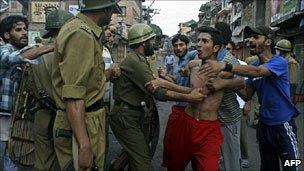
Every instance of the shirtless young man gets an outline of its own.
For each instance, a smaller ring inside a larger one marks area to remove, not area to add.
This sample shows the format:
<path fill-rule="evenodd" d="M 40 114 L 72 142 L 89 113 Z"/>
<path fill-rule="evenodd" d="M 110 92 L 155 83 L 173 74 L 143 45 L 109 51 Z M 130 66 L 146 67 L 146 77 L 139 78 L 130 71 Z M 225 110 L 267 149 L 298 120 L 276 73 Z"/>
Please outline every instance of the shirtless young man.
<path fill-rule="evenodd" d="M 206 59 L 216 60 L 218 52 L 222 44 L 222 38 L 219 31 L 210 27 L 200 27 L 198 30 L 198 42 L 197 47 L 199 60 L 194 60 L 189 63 L 190 77 L 192 88 L 202 88 L 204 94 L 209 94 L 204 100 L 199 103 L 189 103 L 185 111 L 186 112 L 178 112 L 170 115 L 164 139 L 164 147 L 163 165 L 170 171 L 179 171 L 184 170 L 188 163 L 191 161 L 193 170 L 218 170 L 218 163 L 220 155 L 220 146 L 222 142 L 222 136 L 220 128 L 220 124 L 217 119 L 218 109 L 223 97 L 223 91 L 219 90 L 215 91 L 211 91 L 207 88 L 210 81 L 212 82 L 216 80 L 218 76 L 211 73 L 205 73 L 199 70 Z M 165 81 L 159 81 L 167 88 L 171 86 Z"/>

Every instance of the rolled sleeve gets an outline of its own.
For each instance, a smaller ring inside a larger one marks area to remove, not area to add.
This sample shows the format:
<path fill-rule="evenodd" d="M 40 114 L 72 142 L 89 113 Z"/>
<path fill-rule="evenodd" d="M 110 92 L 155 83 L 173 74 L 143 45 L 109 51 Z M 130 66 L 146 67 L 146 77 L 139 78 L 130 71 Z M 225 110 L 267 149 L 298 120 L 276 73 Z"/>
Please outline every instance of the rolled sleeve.
<path fill-rule="evenodd" d="M 62 97 L 65 98 L 82 99 L 84 99 L 86 92 L 86 87 L 82 86 L 66 85 L 64 85 L 62 91 Z"/>
<path fill-rule="evenodd" d="M 157 88 L 154 92 L 153 95 L 157 100 L 162 101 L 166 101 L 165 94 L 166 96 L 167 90 L 168 89 L 163 88 L 159 87 L 161 88 Z"/>
<path fill-rule="evenodd" d="M 62 37 L 63 38 L 59 38 L 57 42 L 58 52 L 62 56 L 62 60 L 59 64 L 60 72 L 64 83 L 61 95 L 63 99 L 69 98 L 78 99 L 84 99 L 87 91 L 87 86 L 90 74 L 93 72 L 92 69 L 94 66 L 94 41 L 93 36 L 83 31 L 79 30 Z"/>

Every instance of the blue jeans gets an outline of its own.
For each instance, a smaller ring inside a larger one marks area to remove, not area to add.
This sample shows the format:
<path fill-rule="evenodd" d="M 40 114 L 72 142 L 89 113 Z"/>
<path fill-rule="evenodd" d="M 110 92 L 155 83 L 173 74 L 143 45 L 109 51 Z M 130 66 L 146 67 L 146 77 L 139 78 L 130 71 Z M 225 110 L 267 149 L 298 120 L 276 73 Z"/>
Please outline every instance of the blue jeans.
<path fill-rule="evenodd" d="M 11 161 L 8 155 L 7 144 L 9 142 L 5 141 L 0 141 L 0 170 L 3 171 L 17 171 L 18 169 L 16 165 Z"/>

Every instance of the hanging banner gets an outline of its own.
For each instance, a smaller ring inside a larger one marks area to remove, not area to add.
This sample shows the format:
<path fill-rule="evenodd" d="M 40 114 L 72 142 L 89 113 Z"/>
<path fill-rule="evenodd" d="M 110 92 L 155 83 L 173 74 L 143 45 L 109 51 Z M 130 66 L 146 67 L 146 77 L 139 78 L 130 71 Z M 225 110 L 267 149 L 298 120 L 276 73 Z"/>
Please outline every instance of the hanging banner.
<path fill-rule="evenodd" d="M 274 22 L 294 12 L 298 9 L 299 0 L 271 0 L 271 22 Z"/>
<path fill-rule="evenodd" d="M 41 2 L 36 1 L 32 1 L 31 4 L 31 20 L 32 22 L 43 23 L 45 22 L 45 8 L 48 7 L 54 7 L 59 9 L 60 8 L 64 8 L 64 3 L 62 2 L 44 2 L 46 1 Z"/>

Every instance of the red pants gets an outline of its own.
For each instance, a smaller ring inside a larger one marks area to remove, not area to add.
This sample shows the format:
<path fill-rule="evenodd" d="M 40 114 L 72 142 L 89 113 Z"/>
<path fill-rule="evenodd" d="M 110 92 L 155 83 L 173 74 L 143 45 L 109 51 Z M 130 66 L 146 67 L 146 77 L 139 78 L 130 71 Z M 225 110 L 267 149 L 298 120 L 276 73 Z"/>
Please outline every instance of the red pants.
<path fill-rule="evenodd" d="M 172 113 L 170 114 L 166 129 L 164 140 L 164 144 L 163 161 L 162 166 L 167 167 L 168 171 L 183 171 L 189 162 L 190 160 L 192 165 L 193 170 L 198 171 L 219 171 L 220 146 L 223 140 L 220 128 L 220 124 L 219 121 L 197 120 L 189 115 L 185 113 L 185 107 L 172 106 Z"/>

